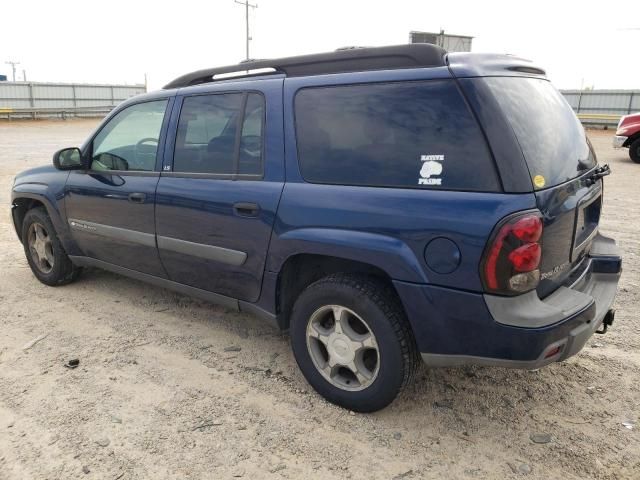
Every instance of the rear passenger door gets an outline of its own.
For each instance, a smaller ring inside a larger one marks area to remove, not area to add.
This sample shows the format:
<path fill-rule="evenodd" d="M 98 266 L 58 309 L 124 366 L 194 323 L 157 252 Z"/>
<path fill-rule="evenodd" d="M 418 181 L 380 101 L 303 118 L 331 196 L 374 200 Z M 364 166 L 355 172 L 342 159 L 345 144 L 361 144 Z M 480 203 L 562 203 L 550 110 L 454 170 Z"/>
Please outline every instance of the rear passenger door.
<path fill-rule="evenodd" d="M 282 122 L 282 78 L 191 88 L 177 98 L 171 121 L 163 168 L 157 190 L 156 217 L 157 241 L 161 260 L 171 280 L 227 296 L 251 302 L 258 300 L 274 220 L 284 181 L 284 163 Z"/>

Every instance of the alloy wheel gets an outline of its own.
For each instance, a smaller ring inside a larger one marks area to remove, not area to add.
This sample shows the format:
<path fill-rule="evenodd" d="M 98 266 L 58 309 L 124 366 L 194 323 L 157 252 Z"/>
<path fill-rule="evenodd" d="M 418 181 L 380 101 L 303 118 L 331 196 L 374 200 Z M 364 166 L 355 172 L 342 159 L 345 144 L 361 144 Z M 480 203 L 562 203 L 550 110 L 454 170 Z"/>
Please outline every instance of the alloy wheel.
<path fill-rule="evenodd" d="M 43 273 L 46 274 L 50 273 L 54 267 L 54 261 L 53 246 L 51 238 L 47 231 L 42 224 L 36 222 L 30 225 L 28 232 L 28 244 L 32 259 L 37 268 Z"/>
<path fill-rule="evenodd" d="M 380 354 L 377 341 L 372 331 L 365 321 L 351 309 L 337 305 L 326 305 L 315 311 L 311 316 L 307 325 L 306 334 L 308 351 L 315 366 L 325 379 L 338 388 L 349 391 L 360 391 L 371 385 L 378 375 L 380 364 Z"/>

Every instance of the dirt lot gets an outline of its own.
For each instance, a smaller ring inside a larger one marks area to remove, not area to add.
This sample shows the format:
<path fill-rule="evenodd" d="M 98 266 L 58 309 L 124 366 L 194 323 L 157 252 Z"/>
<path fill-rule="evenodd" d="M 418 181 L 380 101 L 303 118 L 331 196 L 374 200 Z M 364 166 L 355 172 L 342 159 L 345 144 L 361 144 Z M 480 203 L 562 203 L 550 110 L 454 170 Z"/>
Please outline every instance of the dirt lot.
<path fill-rule="evenodd" d="M 463 478 L 640 478 L 640 323 L 638 316 L 640 282 L 638 184 L 640 165 L 631 164 L 626 152 L 611 149 L 611 132 L 589 132 L 601 161 L 610 163 L 614 172 L 606 181 L 603 231 L 616 237 L 626 257 L 614 328 L 605 336 L 594 336 L 579 357 L 533 372 L 491 368 L 421 369 L 414 384 L 389 408 L 376 414 L 356 415 L 326 403 L 309 388 L 296 366 L 286 337 L 254 318 L 98 270 L 87 271 L 76 284 L 58 288 L 45 287 L 32 276 L 6 213 L 0 216 L 0 479 L 62 479 L 85 478 L 115 479 L 204 478 Z M 58 148 L 77 144 L 96 126 L 96 121 L 0 122 L 0 202 L 8 213 L 9 191 L 13 175 L 23 169 L 49 162 L 51 153 Z M 71 371 L 62 365 L 70 358 L 80 358 L 80 367 Z M 534 443 L 535 434 L 549 434 L 549 443 Z M 44 335 L 38 343 L 25 350 L 25 344 Z M 633 421 L 632 430 L 622 425 Z"/>

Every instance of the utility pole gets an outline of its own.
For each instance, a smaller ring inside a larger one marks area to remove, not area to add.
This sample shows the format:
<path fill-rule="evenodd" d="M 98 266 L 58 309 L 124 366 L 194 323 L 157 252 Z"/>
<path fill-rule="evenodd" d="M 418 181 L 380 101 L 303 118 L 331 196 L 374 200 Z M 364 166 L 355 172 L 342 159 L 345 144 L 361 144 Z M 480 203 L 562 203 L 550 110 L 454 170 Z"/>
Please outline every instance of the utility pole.
<path fill-rule="evenodd" d="M 20 64 L 20 62 L 10 61 L 6 61 L 5 64 L 8 64 L 12 66 L 12 74 L 13 82 L 17 81 L 16 80 L 16 66 Z"/>
<path fill-rule="evenodd" d="M 249 43 L 251 39 L 249 31 L 249 8 L 256 8 L 259 6 L 256 4 L 250 4 L 248 0 L 241 1 L 237 0 L 234 0 L 235 3 L 245 6 L 245 16 L 246 38 L 246 58 L 247 62 L 250 58 L 249 49 Z"/>

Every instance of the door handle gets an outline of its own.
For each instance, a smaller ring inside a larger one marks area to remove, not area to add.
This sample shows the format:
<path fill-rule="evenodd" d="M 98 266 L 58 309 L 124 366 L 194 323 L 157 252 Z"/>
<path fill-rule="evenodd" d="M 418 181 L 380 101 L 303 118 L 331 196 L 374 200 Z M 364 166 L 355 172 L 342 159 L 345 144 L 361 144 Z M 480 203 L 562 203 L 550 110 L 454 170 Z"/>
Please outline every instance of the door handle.
<path fill-rule="evenodd" d="M 146 194 L 142 193 L 130 193 L 128 196 L 128 200 L 133 203 L 144 203 L 146 199 Z"/>
<path fill-rule="evenodd" d="M 245 202 L 238 202 L 233 205 L 233 208 L 236 215 L 246 217 L 257 217 L 260 211 L 260 207 L 257 203 Z"/>

